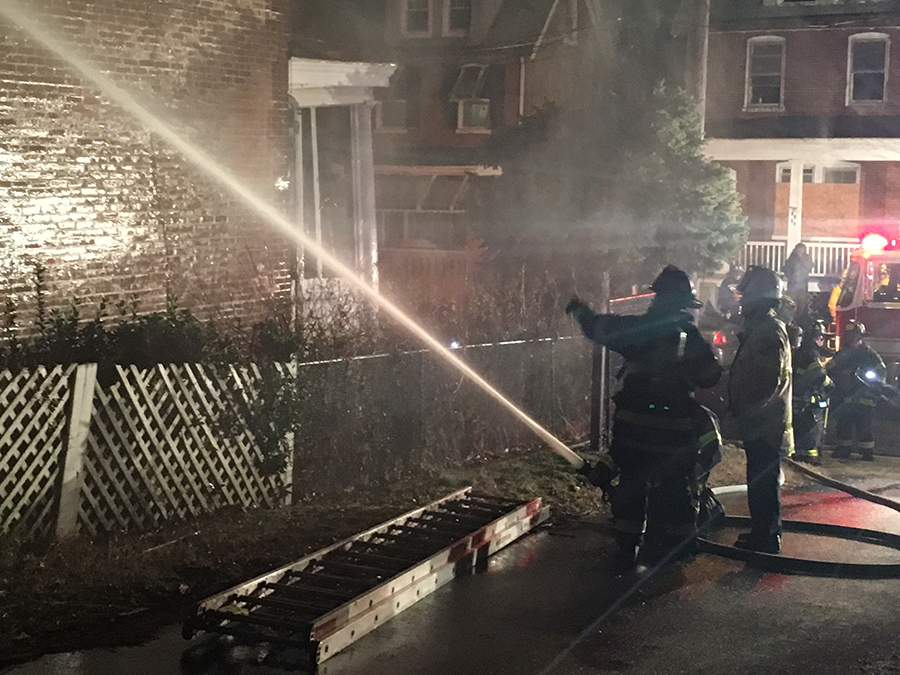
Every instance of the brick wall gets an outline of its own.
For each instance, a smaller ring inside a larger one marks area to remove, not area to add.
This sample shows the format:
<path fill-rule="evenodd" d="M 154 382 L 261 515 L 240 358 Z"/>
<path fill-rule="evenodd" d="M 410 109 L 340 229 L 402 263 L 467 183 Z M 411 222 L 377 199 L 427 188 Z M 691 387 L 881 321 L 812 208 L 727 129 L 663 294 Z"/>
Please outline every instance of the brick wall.
<path fill-rule="evenodd" d="M 24 323 L 34 300 L 30 285 L 35 263 L 46 265 L 50 307 L 66 307 L 77 300 L 82 316 L 91 316 L 96 302 L 139 299 L 139 312 L 163 309 L 167 292 L 202 316 L 214 313 L 258 317 L 272 300 L 289 297 L 289 244 L 241 205 L 232 203 L 197 169 L 110 101 L 32 37 L 0 23 L 0 304 L 12 297 Z M 279 199 L 275 180 L 286 175 L 288 128 L 285 0 L 166 0 L 162 2 L 131 2 L 124 0 L 28 0 L 29 13 L 117 83 L 171 122 L 175 129 L 248 183 L 249 187 L 267 199 Z"/>
<path fill-rule="evenodd" d="M 707 104 L 706 114 L 708 123 L 735 118 L 762 118 L 786 114 L 795 115 L 900 114 L 900 78 L 890 75 L 887 80 L 886 104 L 875 107 L 846 106 L 848 42 L 851 35 L 863 32 L 863 30 L 832 29 L 828 30 L 715 33 L 710 35 Z M 784 112 L 743 111 L 746 77 L 746 51 L 748 38 L 765 35 L 785 37 Z M 892 46 L 900 40 L 900 29 L 880 29 L 889 36 Z M 898 56 L 896 50 L 890 49 L 890 70 L 895 71 Z"/>

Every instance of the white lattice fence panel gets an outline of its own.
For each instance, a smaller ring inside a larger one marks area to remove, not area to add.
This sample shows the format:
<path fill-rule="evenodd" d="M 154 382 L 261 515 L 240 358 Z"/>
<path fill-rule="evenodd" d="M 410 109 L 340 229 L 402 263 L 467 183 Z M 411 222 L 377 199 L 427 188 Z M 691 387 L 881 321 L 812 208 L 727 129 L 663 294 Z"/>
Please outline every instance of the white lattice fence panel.
<path fill-rule="evenodd" d="M 145 529 L 174 518 L 184 518 L 233 504 L 271 506 L 279 504 L 285 486 L 282 476 L 261 476 L 257 470 L 258 451 L 249 432 L 224 437 L 214 422 L 219 411 L 230 404 L 225 382 L 199 365 L 177 366 L 158 366 L 152 369 L 118 368 L 120 381 L 106 390 L 97 389 L 94 414 L 85 459 L 84 489 L 79 516 L 81 528 L 91 533 L 132 528 Z M 232 385 L 238 382 L 244 391 L 251 391 L 254 374 L 231 370 Z"/>
<path fill-rule="evenodd" d="M 66 405 L 68 400 L 68 382 L 76 366 L 60 367 L 49 369 L 43 367 L 14 374 L 9 371 L 0 371 L 0 532 L 9 532 L 24 538 L 42 538 L 53 531 L 57 474 L 60 451 L 64 441 Z"/>

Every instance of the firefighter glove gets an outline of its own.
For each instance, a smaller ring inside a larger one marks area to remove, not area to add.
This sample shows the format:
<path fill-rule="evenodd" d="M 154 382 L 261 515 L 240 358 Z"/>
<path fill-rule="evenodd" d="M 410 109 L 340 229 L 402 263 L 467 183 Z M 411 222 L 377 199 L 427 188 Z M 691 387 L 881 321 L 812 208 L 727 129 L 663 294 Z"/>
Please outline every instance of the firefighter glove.
<path fill-rule="evenodd" d="M 567 304 L 565 308 L 565 313 L 570 315 L 578 312 L 585 309 L 589 309 L 588 305 L 581 300 L 577 296 L 573 296 L 573 297 Z"/>
<path fill-rule="evenodd" d="M 613 483 L 619 475 L 619 471 L 609 455 L 605 453 L 600 455 L 596 464 L 592 465 L 586 462 L 579 472 L 593 485 L 601 489 L 604 501 L 608 501 L 610 495 L 614 486 Z"/>

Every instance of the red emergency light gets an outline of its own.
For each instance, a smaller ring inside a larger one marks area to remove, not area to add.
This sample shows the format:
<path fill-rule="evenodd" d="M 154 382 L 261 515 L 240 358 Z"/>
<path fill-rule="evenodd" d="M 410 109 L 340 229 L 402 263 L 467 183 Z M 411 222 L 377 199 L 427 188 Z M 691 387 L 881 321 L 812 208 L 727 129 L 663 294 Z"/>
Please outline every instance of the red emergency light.
<path fill-rule="evenodd" d="M 728 341 L 727 336 L 723 333 L 724 332 L 720 330 L 715 333 L 713 341 L 715 346 L 725 346 Z"/>
<path fill-rule="evenodd" d="M 898 240 L 895 238 L 889 239 L 879 233 L 869 233 L 861 237 L 860 244 L 861 249 L 868 253 L 876 253 L 887 250 L 893 250 L 897 248 Z"/>

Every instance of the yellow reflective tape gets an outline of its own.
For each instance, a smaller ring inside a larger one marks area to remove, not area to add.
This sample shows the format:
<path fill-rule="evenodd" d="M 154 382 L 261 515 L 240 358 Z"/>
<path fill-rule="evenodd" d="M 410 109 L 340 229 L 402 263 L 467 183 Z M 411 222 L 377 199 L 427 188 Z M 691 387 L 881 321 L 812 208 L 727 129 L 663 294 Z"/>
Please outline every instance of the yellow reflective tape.
<path fill-rule="evenodd" d="M 699 439 L 699 443 L 700 447 L 705 447 L 705 446 L 714 442 L 720 442 L 720 437 L 717 431 L 712 431 L 705 434 L 701 435 Z"/>

